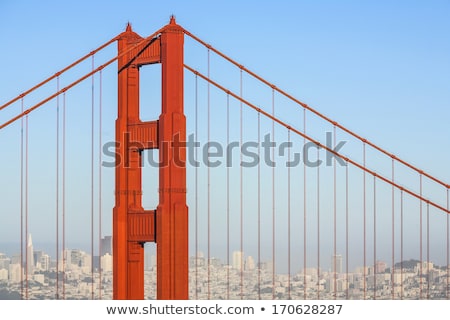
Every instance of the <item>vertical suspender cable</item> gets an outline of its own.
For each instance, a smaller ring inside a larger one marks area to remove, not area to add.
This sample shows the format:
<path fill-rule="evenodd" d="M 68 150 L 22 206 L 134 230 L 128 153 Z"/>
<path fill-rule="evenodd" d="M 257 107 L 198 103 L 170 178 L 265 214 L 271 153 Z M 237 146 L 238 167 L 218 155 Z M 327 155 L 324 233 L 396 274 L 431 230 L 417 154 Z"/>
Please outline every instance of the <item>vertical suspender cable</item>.
<path fill-rule="evenodd" d="M 25 272 L 26 274 L 25 279 L 26 283 L 25 288 L 25 295 L 27 301 L 28 299 L 28 226 L 29 204 L 29 194 L 28 196 L 29 188 L 28 184 L 29 180 L 29 150 L 29 117 L 27 113 L 25 120 L 25 243 L 26 247 L 25 254 Z M 21 272 L 22 274 L 22 269 Z"/>
<path fill-rule="evenodd" d="M 210 262 L 211 258 L 210 241 L 211 215 L 210 210 L 211 206 L 210 199 L 210 167 L 208 164 L 207 173 L 207 223 L 208 227 L 207 234 L 208 242 L 207 240 L 208 262 L 207 270 L 208 274 L 208 301 L 211 297 L 210 294 L 210 279 L 211 267 Z M 208 147 L 210 144 L 210 84 L 208 81 L 207 88 L 207 139 Z M 210 49 L 208 49 L 207 54 L 207 76 L 210 80 Z"/>
<path fill-rule="evenodd" d="M 346 164 L 345 173 L 345 201 L 346 223 L 346 275 L 346 298 L 348 301 L 349 297 L 349 174 L 348 169 L 349 165 L 347 160 Z"/>
<path fill-rule="evenodd" d="M 377 245 L 376 230 L 376 218 L 377 214 L 376 205 L 376 175 L 374 175 L 373 186 L 373 209 L 374 213 L 373 220 L 373 230 L 374 236 L 373 234 L 374 242 L 373 258 L 374 262 L 374 295 L 373 299 L 376 300 L 377 294 L 377 281 L 376 283 L 377 277 L 377 257 L 376 259 L 377 252 L 377 248 L 376 243 Z"/>
<path fill-rule="evenodd" d="M 320 165 L 317 165 L 317 299 L 320 300 Z M 318 145 L 317 147 L 317 160 L 319 163 L 320 157 L 320 149 Z"/>
<path fill-rule="evenodd" d="M 261 164 L 260 166 L 261 158 L 261 125 L 260 121 L 261 115 L 258 111 L 258 160 L 259 158 L 258 165 L 258 202 L 257 206 L 258 216 L 258 258 L 257 257 L 258 263 L 258 299 L 261 300 Z"/>
<path fill-rule="evenodd" d="M 243 195 L 244 191 L 243 186 L 243 165 L 242 167 L 243 155 L 240 151 L 240 162 L 239 166 L 240 170 L 240 225 L 240 250 L 241 254 L 240 265 L 240 298 L 243 299 L 243 291 L 244 283 L 243 285 L 244 265 L 244 256 L 243 225 L 243 200 L 244 202 Z M 243 143 L 243 104 L 241 100 L 240 105 L 240 147 Z M 243 73 L 241 68 L 240 71 L 240 97 L 243 98 Z"/>
<path fill-rule="evenodd" d="M 364 301 L 366 298 L 367 287 L 366 280 L 366 268 L 367 264 L 366 259 L 366 171 L 364 171 L 363 174 L 363 293 Z M 366 145 L 364 141 L 363 143 L 363 166 L 365 169 L 366 165 Z"/>
<path fill-rule="evenodd" d="M 401 277 L 400 281 L 401 291 L 400 289 L 401 301 L 403 298 L 403 235 L 403 189 L 401 189 L 400 196 L 400 261 Z"/>
<path fill-rule="evenodd" d="M 287 224 L 288 232 L 288 286 L 288 298 L 290 301 L 291 297 L 291 146 L 290 129 L 288 129 L 288 148 L 289 146 L 288 153 L 288 180 L 287 184 L 288 194 L 288 226 Z"/>
<path fill-rule="evenodd" d="M 275 280 L 276 266 L 276 262 L 275 233 L 275 165 L 272 168 L 272 260 L 273 258 L 272 265 L 272 298 L 275 299 Z M 273 87 L 272 89 L 272 114 L 275 118 L 275 92 Z M 272 121 L 272 136 L 274 142 L 275 140 L 275 123 L 276 122 Z M 272 161 L 276 162 L 275 161 L 275 151 L 272 147 Z"/>
<path fill-rule="evenodd" d="M 446 255 L 447 275 L 446 280 L 447 278 L 446 285 L 446 298 L 449 299 L 450 297 L 450 272 L 449 268 L 450 264 L 450 219 L 449 214 L 446 215 L 447 225 L 447 250 Z M 450 210 L 450 199 L 449 190 L 450 190 L 447 186 L 447 210 Z"/>
<path fill-rule="evenodd" d="M 65 299 L 65 276 L 66 260 L 65 233 L 65 222 L 66 216 L 65 218 L 66 208 L 66 195 L 65 191 L 66 181 L 66 92 L 63 95 L 63 103 L 62 126 L 62 209 L 62 255 L 63 253 L 62 260 L 62 289 L 63 299 Z"/>
<path fill-rule="evenodd" d="M 58 299 L 60 298 L 59 293 L 59 284 L 60 280 L 59 275 L 59 263 L 60 259 L 59 254 L 59 143 L 60 145 L 59 138 L 59 98 L 59 94 L 56 98 L 56 105 L 57 103 L 56 110 L 56 209 L 56 251 L 56 298 Z M 59 77 L 57 77 L 57 92 L 59 92 Z"/>
<path fill-rule="evenodd" d="M 230 295 L 230 240 L 230 166 L 227 162 L 227 298 L 229 301 Z M 230 142 L 230 97 L 227 93 L 227 147 Z M 228 154 L 227 157 L 228 159 Z"/>
<path fill-rule="evenodd" d="M 429 215 L 430 211 L 429 202 L 427 202 L 427 213 L 426 211 L 427 217 L 427 227 L 426 225 L 427 233 L 427 277 L 427 299 L 430 299 L 430 249 L 429 241 L 430 239 L 430 234 L 429 223 L 430 223 L 429 219 Z"/>
<path fill-rule="evenodd" d="M 102 197 L 102 115 L 102 91 L 103 87 L 102 78 L 102 69 L 99 72 L 99 106 L 98 133 L 99 137 L 98 138 L 98 174 L 98 209 L 99 213 L 98 222 L 98 235 L 99 269 L 99 299 L 102 300 L 102 268 L 101 264 L 102 250 Z"/>
<path fill-rule="evenodd" d="M 198 159 L 198 148 L 195 148 L 195 159 L 196 163 L 195 170 L 195 299 L 198 300 L 198 266 L 199 252 L 198 247 L 199 249 L 198 230 L 198 208 L 199 210 L 198 201 L 198 168 L 199 164 L 197 163 Z M 199 141 L 198 132 L 198 75 L 195 75 L 195 135 L 196 141 Z"/>
<path fill-rule="evenodd" d="M 334 287 L 334 299 L 337 299 L 337 243 L 337 196 L 336 192 L 337 186 L 336 187 L 337 182 L 336 171 L 336 159 L 334 156 L 333 161 L 333 215 L 334 219 L 333 242 L 333 249 L 334 257 L 333 261 Z M 333 141 L 334 149 L 336 146 L 336 126 L 333 126 Z"/>
<path fill-rule="evenodd" d="M 95 109 L 94 92 L 95 88 L 94 73 L 91 78 L 92 82 L 91 83 L 91 278 L 92 276 L 91 283 L 91 299 L 94 300 L 94 115 Z M 92 72 L 94 69 L 94 56 L 92 56 Z"/>
<path fill-rule="evenodd" d="M 307 196 L 306 187 L 307 189 L 306 168 L 305 155 L 303 155 L 304 159 L 303 160 L 303 212 L 304 216 L 303 227 L 303 247 L 304 245 L 303 252 L 303 278 L 304 296 L 304 300 L 308 299 L 307 298 L 307 284 L 306 279 L 307 257 L 307 206 L 306 204 L 307 200 Z M 303 142 L 303 146 L 307 145 L 306 144 L 306 110 L 304 107 L 303 112 L 303 131 L 304 135 Z"/>
<path fill-rule="evenodd" d="M 422 250 L 423 240 L 423 217 L 422 202 L 423 201 L 419 200 L 420 210 L 420 221 L 419 225 L 420 229 L 419 236 L 419 258 L 420 262 L 419 271 L 419 299 L 422 299 L 422 288 L 423 282 L 422 284 L 423 270 L 423 254 Z M 423 177 L 422 179 L 422 174 L 420 174 L 420 197 L 422 197 L 422 183 Z"/>
<path fill-rule="evenodd" d="M 22 116 L 21 121 L 21 153 L 20 151 L 21 165 L 20 177 L 21 184 L 20 189 L 21 197 L 20 195 L 21 200 L 20 211 L 20 269 L 23 270 L 23 234 L 24 222 L 23 224 L 24 216 L 24 159 L 24 120 Z M 23 273 L 21 270 L 20 275 L 20 287 L 21 299 L 23 299 Z M 21 111 L 23 114 L 24 108 L 24 100 L 22 97 L 21 102 Z"/>
<path fill-rule="evenodd" d="M 391 228 L 392 226 L 391 234 L 392 238 L 391 239 L 391 246 L 392 244 L 391 251 L 392 255 L 391 256 L 391 281 L 392 287 L 391 289 L 392 293 L 391 297 L 394 301 L 395 297 L 395 189 L 394 185 L 392 185 L 391 194 L 391 206 L 392 204 L 391 211 L 392 215 L 391 222 Z M 393 157 L 392 159 L 392 166 L 391 170 L 392 176 L 391 182 L 395 183 L 395 162 Z"/>

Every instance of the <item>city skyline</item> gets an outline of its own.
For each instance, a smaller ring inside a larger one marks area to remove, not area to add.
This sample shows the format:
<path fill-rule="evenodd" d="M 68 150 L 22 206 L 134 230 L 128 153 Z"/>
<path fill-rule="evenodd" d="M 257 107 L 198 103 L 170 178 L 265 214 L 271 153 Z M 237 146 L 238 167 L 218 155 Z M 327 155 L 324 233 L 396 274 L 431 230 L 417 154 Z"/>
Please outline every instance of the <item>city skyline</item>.
<path fill-rule="evenodd" d="M 245 253 L 236 249 L 229 252 L 230 266 L 236 269 L 241 269 L 241 265 L 244 271 L 250 257 L 252 262 L 256 267 L 258 263 L 254 255 Z M 329 263 L 321 266 L 321 270 L 330 272 L 334 272 L 334 264 L 336 259 L 336 273 L 343 273 L 348 268 L 345 264 L 346 260 L 343 254 L 338 252 L 335 259 L 334 253 L 330 255 Z M 40 247 L 32 252 L 26 251 L 28 258 L 24 257 L 30 261 L 29 267 L 34 264 L 35 267 L 40 258 L 35 259 L 37 253 L 40 256 L 44 255 L 50 258 L 55 258 L 50 262 L 56 263 L 55 253 L 52 255 L 48 254 L 49 250 Z M 93 256 L 98 259 L 106 254 L 112 255 L 112 236 L 105 235 L 101 240 L 103 245 L 102 248 L 103 254 Z M 371 261 L 365 267 L 369 269 L 379 268 L 388 269 L 392 267 L 386 262 L 390 259 L 377 259 L 375 262 Z M 154 251 L 146 250 L 145 261 L 147 266 L 150 260 L 152 265 L 156 265 L 156 256 Z M 68 252 L 81 252 L 91 257 L 88 246 L 84 249 L 78 248 L 64 248 Z M 20 257 L 20 252 L 10 253 L 6 253 L 0 247 L 0 255 L 5 255 L 11 257 L 16 260 Z M 220 261 L 226 263 L 227 259 L 227 255 L 223 256 L 213 256 L 209 259 Z M 412 261 L 421 261 L 416 257 L 404 257 L 403 262 Z M 358 269 L 363 268 L 363 265 L 348 266 L 348 267 L 349 272 Z M 205 251 L 201 250 L 198 253 L 198 257 L 205 259 Z M 260 264 L 272 264 L 272 260 L 261 260 Z M 64 254 L 61 252 L 59 256 L 60 266 L 62 263 Z M 296 270 L 292 270 L 292 273 L 302 273 L 301 269 L 299 266 Z M 286 274 L 286 265 L 278 269 L 284 270 L 279 274 Z M 445 268 L 445 264 L 434 263 L 430 260 L 436 266 Z M 314 268 L 318 266 L 312 263 L 307 268 Z M 34 248 L 33 244 L 29 242 L 29 248 Z M 401 261 L 394 261 L 397 267 Z M 191 253 L 190 259 L 197 257 Z M 64 261 L 71 261 L 67 256 Z M 27 238 L 31 240 L 31 232 Z M 23 265 L 25 267 L 25 259 Z M 425 263 L 427 261 L 421 260 Z M 60 270 L 62 273 L 62 266 Z"/>
<path fill-rule="evenodd" d="M 440 267 L 425 261 L 421 264 L 416 260 L 404 261 L 403 269 L 397 264 L 393 275 L 384 261 L 378 261 L 376 267 L 370 265 L 365 272 L 360 267 L 347 273 L 335 273 L 329 270 L 318 270 L 313 267 L 293 273 L 290 277 L 284 274 L 276 274 L 276 287 L 271 286 L 272 263 L 263 263 L 258 267 L 250 257 L 239 251 L 234 251 L 232 265 L 228 266 L 215 257 L 208 267 L 212 269 L 213 274 L 222 274 L 223 280 L 209 288 L 202 274 L 206 273 L 208 264 L 202 252 L 198 257 L 190 256 L 190 299 L 204 299 L 211 296 L 215 299 L 289 299 L 314 299 L 318 297 L 322 299 L 339 298 L 362 299 L 363 296 L 373 300 L 373 294 L 377 294 L 376 299 L 416 299 L 420 296 L 419 289 L 422 285 L 422 293 L 426 298 L 441 299 L 445 297 L 445 283 L 450 267 Z M 60 288 L 65 287 L 64 293 L 60 293 L 59 299 L 85 299 L 92 295 L 96 299 L 111 299 L 111 291 L 112 259 L 109 253 L 104 254 L 101 264 L 102 268 L 101 277 L 97 266 L 92 274 L 90 255 L 78 249 L 67 249 L 66 272 L 62 272 L 60 267 Z M 21 290 L 26 291 L 28 299 L 53 299 L 55 282 L 51 275 L 55 270 L 55 260 L 48 268 L 34 267 L 31 274 L 20 276 L 20 264 L 11 263 L 5 270 L 9 257 L 0 253 L 0 294 L 12 297 L 20 295 L 20 280 L 26 281 Z M 156 257 L 152 256 L 146 260 L 145 269 L 146 299 L 154 299 L 156 274 Z M 101 287 L 91 285 L 91 275 L 97 280 L 102 279 Z M 361 278 L 365 274 L 367 286 L 363 292 Z M 421 280 L 419 268 L 425 269 L 425 279 Z M 244 256 L 246 261 L 241 266 L 241 260 Z M 378 281 L 377 290 L 373 285 Z M 305 289 L 305 278 L 308 282 Z M 333 255 L 329 260 L 333 262 Z M 396 283 L 392 287 L 392 280 Z"/>

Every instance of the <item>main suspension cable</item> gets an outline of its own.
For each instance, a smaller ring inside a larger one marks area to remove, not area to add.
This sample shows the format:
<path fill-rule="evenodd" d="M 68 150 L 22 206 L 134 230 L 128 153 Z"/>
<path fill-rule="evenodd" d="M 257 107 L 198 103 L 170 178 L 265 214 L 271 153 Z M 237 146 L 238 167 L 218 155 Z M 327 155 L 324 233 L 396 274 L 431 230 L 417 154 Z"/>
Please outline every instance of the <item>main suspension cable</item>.
<path fill-rule="evenodd" d="M 245 67 L 213 47 L 196 36 L 184 28 L 183 32 L 190 37 L 229 62 L 253 77 L 284 96 L 317 116 L 330 123 L 337 126 L 340 129 L 354 137 L 362 142 L 365 142 L 369 146 L 391 158 L 395 159 L 395 160 L 418 173 L 422 173 L 425 177 L 447 188 L 450 188 L 450 184 L 446 183 L 403 160 L 352 131 L 316 110 L 305 103 L 297 99 L 291 95 L 277 87 L 260 76 Z"/>
<path fill-rule="evenodd" d="M 148 41 L 152 41 L 153 38 L 159 34 L 160 34 L 163 29 L 163 27 L 148 37 L 145 38 L 140 41 L 127 49 L 115 57 L 109 60 L 105 63 L 96 68 L 60 90 L 44 99 L 43 100 L 17 115 L 1 125 L 0 126 L 0 130 L 11 124 L 40 107 L 53 99 L 63 93 L 85 80 L 114 62 L 131 51 L 140 46 L 145 44 Z"/>
<path fill-rule="evenodd" d="M 416 198 L 421 201 L 430 203 L 430 205 L 450 215 L 450 210 L 435 202 L 425 198 L 417 193 L 394 182 L 390 179 L 378 174 L 374 171 L 343 155 L 317 140 L 303 133 L 299 130 L 289 125 L 283 121 L 273 116 L 272 115 L 227 89 L 216 82 L 208 78 L 196 70 L 185 64 L 184 67 L 188 70 L 202 78 L 221 90 L 227 93 L 235 99 L 242 102 L 249 107 L 259 112 L 266 117 L 283 126 L 291 129 L 292 132 L 309 140 L 319 148 L 324 150 L 336 156 L 349 163 L 370 175 L 375 175 L 380 180 L 390 185 L 394 185 L 397 189 L 402 190 L 406 193 Z"/>
<path fill-rule="evenodd" d="M 23 98 L 32 92 L 58 77 L 70 69 L 74 67 L 88 58 L 92 56 L 117 40 L 120 36 L 116 36 L 99 47 L 74 62 L 68 66 L 62 69 L 33 87 L 26 91 L 4 104 L 0 106 L 0 111 L 17 101 Z"/>

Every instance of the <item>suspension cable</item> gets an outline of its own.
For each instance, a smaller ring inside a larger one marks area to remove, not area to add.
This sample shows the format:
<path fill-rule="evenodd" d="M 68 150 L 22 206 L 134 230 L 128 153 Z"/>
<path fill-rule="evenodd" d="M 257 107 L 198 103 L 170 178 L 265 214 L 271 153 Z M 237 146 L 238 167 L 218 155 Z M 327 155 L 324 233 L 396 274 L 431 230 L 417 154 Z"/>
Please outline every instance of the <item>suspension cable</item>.
<path fill-rule="evenodd" d="M 391 195 L 391 215 L 392 213 L 391 222 L 391 246 L 392 244 L 391 253 L 391 266 L 392 264 L 391 273 L 391 279 L 392 289 L 391 287 L 392 295 L 392 300 L 396 299 L 395 298 L 395 190 L 394 186 L 392 186 Z M 396 181 L 395 180 L 395 162 L 393 158 L 392 161 L 391 166 L 392 182 Z"/>
<path fill-rule="evenodd" d="M 66 93 L 63 93 L 63 104 L 62 127 L 62 209 L 62 252 L 63 256 L 62 271 L 63 275 L 62 279 L 62 283 L 63 299 L 65 300 L 65 279 L 66 273 L 65 275 L 66 267 L 66 245 L 65 247 L 66 241 L 65 235 L 66 217 L 66 193 L 65 189 L 66 185 Z"/>
<path fill-rule="evenodd" d="M 420 262 L 419 273 L 419 299 L 422 299 L 422 294 L 423 286 L 422 288 L 423 282 L 422 284 L 423 272 L 423 247 L 422 249 L 423 241 L 423 214 L 422 201 L 419 201 L 419 205 L 420 213 L 419 218 L 420 220 L 419 225 L 420 229 L 419 236 L 419 258 Z M 422 179 L 422 174 L 419 175 L 420 179 L 420 196 L 422 196 L 423 192 L 422 193 L 423 186 L 422 182 L 423 178 Z"/>
<path fill-rule="evenodd" d="M 102 300 L 102 271 L 101 260 L 103 248 L 102 247 L 102 142 L 102 120 L 103 116 L 102 95 L 103 87 L 102 70 L 100 70 L 99 75 L 99 90 L 98 88 L 99 96 L 99 108 L 98 131 L 99 136 L 98 139 L 98 193 L 98 209 L 99 213 L 98 222 L 99 226 L 98 227 L 98 242 L 99 258 L 99 299 Z"/>
<path fill-rule="evenodd" d="M 8 121 L 0 125 L 0 130 L 9 125 L 40 107 L 56 97 L 61 94 L 67 91 L 78 84 L 90 77 L 94 74 L 103 69 L 117 60 L 130 52 L 140 46 L 145 44 L 145 43 L 153 40 L 163 29 L 162 27 L 161 29 L 157 31 L 148 37 L 144 38 L 137 43 L 131 46 L 115 57 L 109 60 L 105 63 L 96 68 L 60 90 L 57 92 L 40 101 L 40 102 L 36 104 L 12 118 Z"/>
<path fill-rule="evenodd" d="M 56 205 L 55 209 L 56 217 L 56 299 L 60 299 L 59 292 L 59 284 L 60 280 L 59 275 L 59 232 L 59 172 L 59 162 L 60 138 L 60 122 L 59 107 L 60 109 L 59 102 L 59 95 L 56 98 Z M 56 91 L 59 91 L 60 82 L 60 78 L 58 77 L 56 78 L 57 86 Z"/>
<path fill-rule="evenodd" d="M 258 178 L 257 177 L 258 185 L 258 202 L 257 206 L 258 216 L 258 299 L 261 300 L 261 165 L 259 160 L 258 163 L 258 174 L 257 172 Z M 260 161 L 261 157 L 261 116 L 258 111 L 258 124 L 257 128 L 258 136 L 258 158 Z"/>
<path fill-rule="evenodd" d="M 199 251 L 198 228 L 199 223 L 198 222 L 198 208 L 199 210 L 198 201 L 198 164 L 195 167 L 195 289 L 196 287 L 195 294 L 195 299 L 198 300 L 198 267 Z M 199 141 L 198 134 L 198 77 L 196 74 L 195 79 L 195 135 L 196 141 Z M 195 148 L 195 161 L 198 161 L 198 148 Z"/>
<path fill-rule="evenodd" d="M 426 214 L 427 216 L 427 220 L 426 225 L 427 223 L 426 229 L 427 233 L 426 237 L 427 237 L 427 282 L 427 298 L 429 301 L 430 297 L 430 242 L 430 230 L 429 223 L 430 225 L 429 216 L 430 210 L 429 203 L 427 203 L 427 210 Z"/>
<path fill-rule="evenodd" d="M 320 300 L 320 165 L 317 165 L 317 299 Z M 320 157 L 320 149 L 321 148 L 317 147 L 317 161 L 319 161 Z"/>
<path fill-rule="evenodd" d="M 275 299 L 275 285 L 276 263 L 276 254 L 275 241 L 276 243 L 275 234 L 275 225 L 276 223 L 275 216 L 275 167 L 274 165 L 272 168 L 272 260 L 273 258 L 272 265 L 272 298 Z M 272 117 L 275 118 L 275 92 L 272 87 Z M 272 121 L 272 136 L 273 142 L 275 139 L 275 121 Z M 272 147 L 272 161 L 275 161 L 275 151 Z"/>
<path fill-rule="evenodd" d="M 446 280 L 447 278 L 446 294 L 446 298 L 449 299 L 450 297 L 450 271 L 448 266 L 450 265 L 450 215 L 447 215 L 446 220 L 447 218 L 447 255 L 446 253 L 447 260 L 447 264 L 446 262 L 447 268 L 447 275 Z M 447 210 L 449 210 L 450 208 L 450 190 L 448 187 L 447 189 Z"/>
<path fill-rule="evenodd" d="M 288 244 L 288 299 L 291 300 L 291 146 L 291 142 L 290 131 L 288 128 L 288 163 L 287 167 L 288 171 L 287 188 L 288 192 L 287 191 L 288 205 L 288 213 L 287 211 L 288 217 L 288 222 L 287 226 L 288 232 L 287 238 Z"/>
<path fill-rule="evenodd" d="M 333 221 L 334 219 L 333 228 L 333 251 L 334 257 L 333 262 L 334 294 L 334 299 L 337 300 L 337 186 L 336 157 L 333 160 Z M 336 133 L 336 126 L 333 126 L 333 145 L 335 149 L 337 140 Z"/>
<path fill-rule="evenodd" d="M 345 204 L 346 220 L 345 225 L 346 223 L 346 289 L 347 287 L 346 293 L 346 297 L 348 301 L 349 297 L 349 172 L 348 168 L 349 166 L 347 161 L 346 160 L 345 169 Z"/>
<path fill-rule="evenodd" d="M 367 174 L 374 175 L 380 180 L 390 185 L 394 185 L 398 189 L 402 189 L 406 193 L 424 202 L 429 202 L 434 207 L 445 213 L 450 214 L 450 210 L 440 205 L 435 202 L 425 198 L 413 191 L 391 181 L 391 179 L 385 177 L 349 158 L 343 155 L 322 143 L 303 133 L 299 130 L 289 125 L 283 121 L 273 116 L 255 105 L 240 97 L 236 94 L 222 86 L 216 82 L 208 78 L 196 70 L 185 64 L 184 66 L 186 69 L 199 76 L 221 90 L 227 93 L 235 99 L 242 102 L 249 107 L 259 112 L 266 117 L 283 126 L 291 129 L 291 131 L 305 138 L 326 151 L 340 158 L 367 173 Z"/>
<path fill-rule="evenodd" d="M 240 299 L 243 300 L 243 291 L 244 285 L 243 281 L 244 269 L 244 245 L 243 236 L 244 232 L 243 223 L 243 203 L 244 199 L 243 195 L 244 191 L 243 184 L 243 168 L 242 164 L 243 158 L 242 152 L 240 152 L 240 162 L 239 166 L 240 170 L 239 176 L 240 182 L 240 249 L 241 253 L 240 266 Z M 240 147 L 243 143 L 243 105 L 240 101 Z M 240 97 L 243 98 L 243 75 L 241 70 L 240 75 Z"/>
<path fill-rule="evenodd" d="M 373 251 L 374 269 L 374 300 L 376 300 L 377 294 L 377 256 L 376 258 L 377 252 L 377 239 L 376 234 L 377 228 L 376 230 L 376 225 L 377 219 L 376 221 L 377 214 L 376 199 L 377 201 L 376 194 L 376 180 L 377 182 L 376 176 L 373 176 L 373 209 L 374 213 L 373 220 L 373 231 L 374 247 Z"/>
<path fill-rule="evenodd" d="M 29 176 L 29 122 L 28 114 L 25 118 L 25 240 L 26 246 L 25 255 L 25 274 L 26 272 L 25 281 L 26 281 L 25 292 L 26 300 L 28 300 L 28 226 L 29 204 L 29 188 L 28 184 Z"/>
<path fill-rule="evenodd" d="M 91 77 L 91 160 L 90 158 L 91 164 L 91 195 L 90 193 L 91 201 L 91 278 L 92 276 L 91 283 L 91 299 L 94 300 L 94 285 L 95 281 L 94 272 L 94 132 L 95 124 L 94 126 L 95 100 L 95 83 L 94 72 Z M 95 68 L 95 56 L 93 56 L 91 61 L 92 65 L 92 70 L 96 69 Z"/>
<path fill-rule="evenodd" d="M 307 190 L 306 167 L 306 163 L 307 162 L 303 161 L 303 213 L 304 217 L 303 230 L 303 246 L 304 244 L 303 253 L 303 276 L 304 296 L 304 300 L 308 299 L 307 298 L 307 284 L 306 279 L 307 257 Z M 306 109 L 303 109 L 303 146 L 307 145 L 306 144 Z"/>
<path fill-rule="evenodd" d="M 207 265 L 208 293 L 208 300 L 210 300 L 211 296 L 210 284 L 211 270 L 211 262 L 210 264 L 211 256 L 211 238 L 210 234 L 211 222 L 211 213 L 210 186 L 211 176 L 210 171 L 210 167 L 208 164 L 207 169 L 207 228 L 207 251 L 208 261 Z M 210 131 L 211 123 L 210 119 L 211 115 L 210 96 L 210 83 L 207 83 L 207 138 L 208 148 L 210 145 Z M 208 50 L 207 57 L 207 75 L 210 79 L 210 50 Z"/>
<path fill-rule="evenodd" d="M 403 228 L 404 224 L 403 221 L 404 201 L 404 194 L 403 189 L 400 189 L 400 252 L 401 260 L 400 264 L 401 274 L 400 284 L 401 288 L 400 292 L 401 296 L 400 299 L 403 300 L 403 263 L 404 259 L 403 250 L 403 241 L 404 237 Z"/>
<path fill-rule="evenodd" d="M 307 104 L 297 99 L 291 95 L 277 87 L 260 76 L 238 63 L 209 44 L 208 44 L 184 28 L 183 32 L 190 37 L 215 53 L 240 69 L 244 71 L 256 79 L 275 90 L 282 95 L 326 121 L 336 126 L 340 129 L 354 137 L 362 142 L 365 142 L 369 146 L 390 157 L 402 164 L 418 173 L 422 173 L 424 176 L 437 183 L 445 187 L 450 187 L 450 185 L 429 174 L 407 162 L 399 158 L 398 157 L 359 135 L 321 113 Z"/>
<path fill-rule="evenodd" d="M 366 278 L 367 273 L 366 268 L 367 264 L 366 259 L 366 171 L 363 171 L 363 299 L 366 300 L 367 287 Z M 366 168 L 366 145 L 364 141 L 363 144 L 363 167 Z"/>
<path fill-rule="evenodd" d="M 73 63 L 57 72 L 53 75 L 26 91 L 1 106 L 0 107 L 0 111 L 22 98 L 26 96 L 32 92 L 58 77 L 70 69 L 74 67 L 83 61 L 92 56 L 96 53 L 100 51 L 114 42 L 120 37 L 118 35 L 102 45 L 74 62 Z"/>
<path fill-rule="evenodd" d="M 230 167 L 227 163 L 227 267 L 228 265 L 227 272 L 227 298 L 229 301 L 230 297 L 230 242 Z M 231 145 L 230 144 L 230 98 L 228 93 L 227 96 L 227 146 Z"/>
<path fill-rule="evenodd" d="M 20 189 L 21 197 L 20 195 L 21 201 L 20 212 L 20 253 L 20 267 L 23 271 L 23 263 L 24 259 L 23 254 L 23 243 L 24 215 L 24 120 L 22 117 L 21 122 L 21 150 L 20 154 L 21 162 L 20 176 L 21 176 L 20 180 L 21 182 Z M 20 272 L 20 276 L 21 300 L 24 296 L 23 289 L 23 272 Z M 21 102 L 21 109 L 23 113 L 24 107 L 24 100 L 22 97 Z"/>
<path fill-rule="evenodd" d="M 403 300 L 403 189 L 400 189 L 400 300 Z"/>

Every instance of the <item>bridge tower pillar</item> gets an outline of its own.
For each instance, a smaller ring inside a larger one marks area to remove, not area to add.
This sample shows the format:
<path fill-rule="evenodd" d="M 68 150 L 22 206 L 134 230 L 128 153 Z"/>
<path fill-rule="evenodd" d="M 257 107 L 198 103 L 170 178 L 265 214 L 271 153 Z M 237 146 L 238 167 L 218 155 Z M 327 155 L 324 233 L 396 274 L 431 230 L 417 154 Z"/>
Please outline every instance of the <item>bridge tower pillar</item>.
<path fill-rule="evenodd" d="M 144 44 L 136 45 L 144 39 L 132 31 L 130 26 L 119 36 L 118 43 L 119 54 L 125 53 L 118 59 L 118 116 L 116 122 L 116 175 L 115 206 L 113 212 L 113 299 L 124 299 L 135 300 L 144 298 L 144 242 L 156 242 L 157 250 L 157 299 L 188 299 L 188 209 L 186 203 L 186 149 L 180 144 L 186 140 L 186 121 L 183 108 L 183 51 L 184 35 L 182 29 L 172 16 L 170 23 L 163 28 L 159 36 Z M 139 70 L 142 65 L 161 63 L 162 77 L 161 115 L 158 120 L 144 122 L 139 119 Z M 142 150 L 159 148 L 159 204 L 156 210 L 145 210 L 142 206 Z"/>

